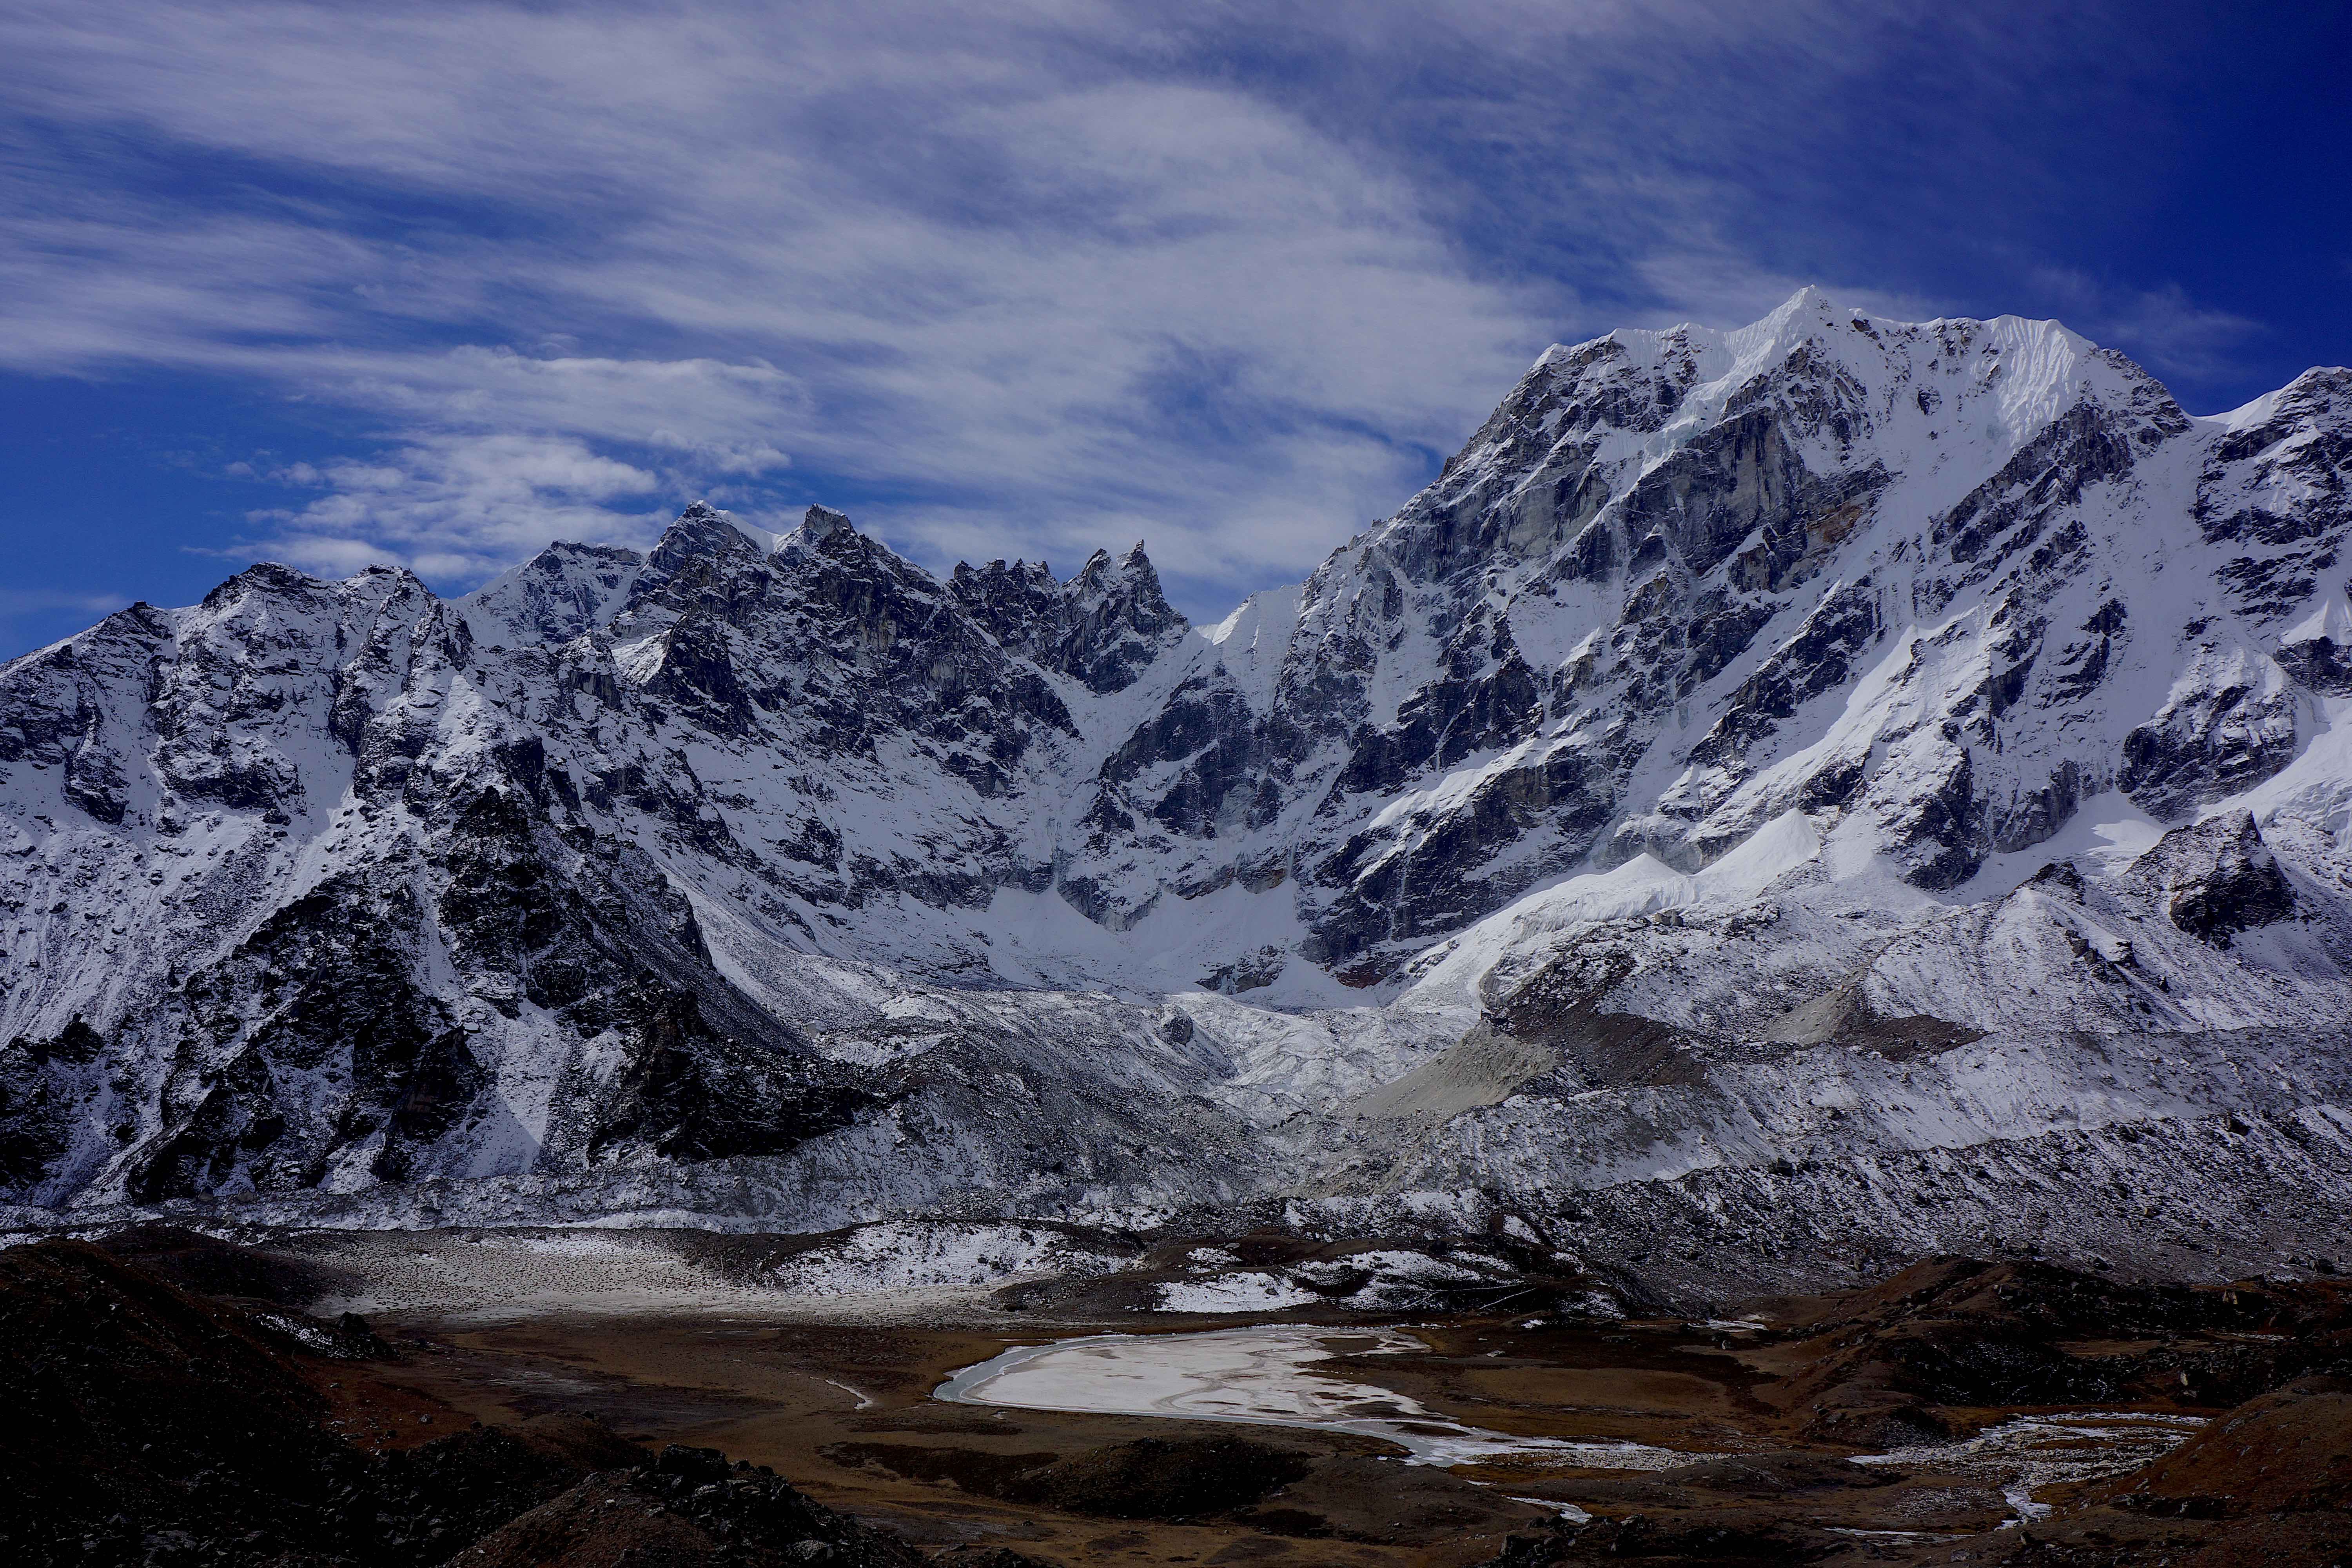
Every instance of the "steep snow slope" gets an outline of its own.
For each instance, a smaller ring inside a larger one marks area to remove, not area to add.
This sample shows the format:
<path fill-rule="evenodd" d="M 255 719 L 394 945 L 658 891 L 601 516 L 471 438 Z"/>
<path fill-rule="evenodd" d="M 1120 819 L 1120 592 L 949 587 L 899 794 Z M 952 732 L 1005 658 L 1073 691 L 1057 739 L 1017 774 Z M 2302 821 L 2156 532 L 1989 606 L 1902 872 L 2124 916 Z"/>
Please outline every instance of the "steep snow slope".
<path fill-rule="evenodd" d="M 1486 1224 L 1501 1212 L 1664 1265 L 1768 1254 L 2033 1235 L 2275 1260 L 2333 1225 L 2348 1187 L 2341 1040 L 2352 998 L 2352 604 L 2338 557 L 2352 518 L 2352 372 L 2317 371 L 2230 416 L 2192 419 L 2143 370 L 2049 321 L 1885 321 L 1807 291 L 1739 331 L 1622 332 L 1544 355 L 1432 486 L 1292 589 L 1256 595 L 1213 629 L 1183 626 L 1139 547 L 1062 578 L 1002 561 L 934 579 L 822 507 L 781 537 L 693 506 L 648 553 L 562 544 L 456 602 L 385 568 L 335 584 L 257 566 L 184 611 L 137 606 L 0 671 L 1 1194 L 81 1210 L 194 1201 L 320 1221 L 682 1214 L 813 1229 L 889 1213 L 1123 1215 L 1288 1201 L 1293 1224 Z"/>

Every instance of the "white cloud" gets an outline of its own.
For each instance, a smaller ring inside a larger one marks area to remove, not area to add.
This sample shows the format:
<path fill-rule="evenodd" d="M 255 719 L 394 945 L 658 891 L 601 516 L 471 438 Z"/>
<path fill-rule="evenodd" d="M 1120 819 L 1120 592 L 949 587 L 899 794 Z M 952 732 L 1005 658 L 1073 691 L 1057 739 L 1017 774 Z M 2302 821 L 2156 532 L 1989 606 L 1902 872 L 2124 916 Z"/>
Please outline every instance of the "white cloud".
<path fill-rule="evenodd" d="M 299 507 L 255 512 L 249 521 L 278 525 L 277 552 L 295 564 L 339 574 L 386 560 L 443 579 L 477 577 L 555 537 L 637 544 L 647 542 L 666 517 L 660 508 L 628 515 L 612 504 L 643 501 L 662 488 L 656 476 L 596 453 L 575 437 L 506 435 L 436 436 L 396 448 L 376 461 L 289 465 L 267 476 L 280 483 L 328 492 Z"/>
<path fill-rule="evenodd" d="M 16 616 L 48 611 L 65 610 L 91 615 L 104 615 L 125 606 L 130 601 L 126 596 L 117 594 L 98 594 L 58 591 L 0 589 L 0 616 Z"/>
<path fill-rule="evenodd" d="M 1935 7 L 1832 0 L 1496 0 L 1485 5 L 1176 10 L 1114 0 L 534 7 L 468 3 L 340 7 L 289 0 L 24 0 L 0 19 L 21 126 L 0 174 L 0 365 L 107 374 L 156 365 L 252 378 L 334 412 L 376 457 L 278 466 L 282 481 L 320 492 L 257 520 L 306 564 L 390 557 L 458 580 L 560 534 L 630 539 L 697 492 L 761 513 L 857 490 L 861 518 L 929 561 L 1043 552 L 1061 563 L 1140 535 L 1200 609 L 1306 569 L 1339 539 L 1396 505 L 1549 341 L 1640 319 L 1749 320 L 1806 279 L 1727 233 L 1727 213 L 1820 90 L 1885 59 Z M 2149 295 L 2133 330 L 2183 354 L 2219 352 L 2228 321 Z M 1454 177 L 1448 149 L 1496 148 L 1514 179 L 1482 189 Z M 1828 165 L 1801 176 L 1822 190 L 1852 176 Z M 1589 248 L 1577 266 L 1530 250 Z M 1895 297 L 1839 289 L 1884 310 Z"/>
<path fill-rule="evenodd" d="M 1290 575 L 1404 492 L 1548 340 L 1539 294 L 1473 276 L 1406 182 L 1286 111 L 1227 86 L 1147 79 L 1102 58 L 1118 16 L 1084 5 L 948 12 L 707 11 L 687 19 L 478 7 L 380 12 L 252 4 L 36 9 L 4 29 L 47 115 L 264 164 L 327 187 L 312 202 L 181 201 L 89 181 L 73 214 L 14 214 L 16 314 L 38 324 L 0 350 L 20 367 L 164 363 L 259 376 L 364 413 L 405 444 L 396 463 L 327 465 L 329 494 L 280 516 L 293 553 L 324 563 L 370 543 L 402 558 L 489 561 L 535 530 L 583 528 L 608 500 L 514 475 L 500 492 L 478 458 L 598 450 L 658 468 L 664 505 L 713 485 L 816 474 L 898 493 L 881 522 L 919 553 L 1080 552 L 1111 531 L 1146 533 L 1180 578 Z M 496 223 L 440 223 L 394 242 L 350 210 L 365 202 L 488 204 Z M 486 318 L 523 353 L 476 338 Z M 61 163 L 39 172 L 49 186 L 77 184 Z"/>

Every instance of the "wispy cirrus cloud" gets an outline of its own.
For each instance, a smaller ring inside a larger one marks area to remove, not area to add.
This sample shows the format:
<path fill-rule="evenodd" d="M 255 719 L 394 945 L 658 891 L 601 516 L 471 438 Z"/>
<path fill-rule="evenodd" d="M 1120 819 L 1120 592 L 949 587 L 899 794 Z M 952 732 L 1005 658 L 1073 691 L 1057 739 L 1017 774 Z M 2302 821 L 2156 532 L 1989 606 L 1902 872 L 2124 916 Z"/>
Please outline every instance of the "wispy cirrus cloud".
<path fill-rule="evenodd" d="M 173 224 L 187 198 L 117 184 L 68 216 L 16 214 L 15 296 L 42 326 L 8 350 L 21 366 L 175 363 L 268 377 L 378 418 L 415 478 L 404 500 L 375 462 L 322 467 L 334 494 L 282 515 L 310 559 L 383 553 L 447 567 L 510 547 L 536 507 L 541 533 L 581 528 L 581 504 L 526 482 L 484 510 L 442 459 L 527 436 L 666 456 L 677 486 L 707 489 L 794 468 L 896 493 L 902 532 L 1069 552 L 1110 525 L 1144 529 L 1180 574 L 1288 572 L 1407 489 L 1474 405 L 1546 340 L 1532 291 L 1471 278 L 1405 185 L 1281 110 L 1225 89 L 1144 80 L 1086 58 L 1087 8 L 1001 12 L 989 27 L 853 26 L 846 12 L 791 24 L 751 10 L 678 26 L 611 12 L 559 18 L 489 8 L 376 15 L 260 4 L 17 24 L 14 38 L 54 89 L 35 104 L 53 127 L 41 184 L 73 184 L 97 129 L 152 138 L 170 161 L 235 161 L 270 171 L 277 198 L 199 197 L 202 224 Z M 503 346 L 554 333 L 604 352 L 553 354 Z M 432 203 L 468 207 L 463 221 L 418 222 Z M 1036 47 L 1008 51 L 1003 31 L 1027 28 Z"/>
<path fill-rule="evenodd" d="M 95 594 L 32 590 L 0 589 L 0 616 L 13 616 L 31 612 L 60 609 L 92 615 L 107 614 L 130 603 L 129 596 L 116 594 Z"/>
<path fill-rule="evenodd" d="M 33 3 L 0 19 L 15 131 L 0 166 L 0 366 L 131 377 L 158 366 L 239 379 L 299 402 L 312 433 L 307 469 L 278 462 L 289 504 L 255 510 L 253 543 L 324 568 L 389 557 L 457 584 L 557 534 L 633 539 L 691 493 L 763 515 L 845 495 L 919 555 L 1076 554 L 1140 534 L 1199 607 L 1288 575 L 1402 498 L 1547 342 L 1632 321 L 1748 319 L 1803 281 L 1826 281 L 1883 306 L 1953 297 L 1929 272 L 1899 278 L 1859 241 L 1845 187 L 1965 187 L 1968 158 L 2006 159 L 2011 205 L 2050 198 L 2029 132 L 2003 132 L 2094 39 L 2096 21 L 2003 13 L 2010 32 L 1916 3 L 1564 0 L 1467 5 L 1172 7 L 1101 0 L 983 5 L 577 5 Z M 2228 353 L 2228 314 L 2146 289 L 2109 310 L 2119 329 L 2208 358 Z M 1905 141 L 1937 135 L 1947 160 L 1902 181 Z"/>
<path fill-rule="evenodd" d="M 290 489 L 325 492 L 298 507 L 255 511 L 247 521 L 278 526 L 277 542 L 292 563 L 341 574 L 359 570 L 391 551 L 422 574 L 458 579 L 477 575 L 530 552 L 552 535 L 592 542 L 647 543 L 667 516 L 658 508 L 632 514 L 618 508 L 646 504 L 663 489 L 656 475 L 594 451 L 576 437 L 539 435 L 429 435 L 367 459 L 346 458 L 321 466 L 299 461 L 258 476 Z"/>
<path fill-rule="evenodd" d="M 2238 313 L 2200 305 L 2179 284 L 2168 282 L 2151 288 L 2118 286 L 2072 269 L 2041 268 L 2035 276 L 2077 329 L 2097 340 L 2125 345 L 2158 374 L 2208 376 L 2224 373 L 2239 352 L 2264 331 L 2263 323 Z"/>

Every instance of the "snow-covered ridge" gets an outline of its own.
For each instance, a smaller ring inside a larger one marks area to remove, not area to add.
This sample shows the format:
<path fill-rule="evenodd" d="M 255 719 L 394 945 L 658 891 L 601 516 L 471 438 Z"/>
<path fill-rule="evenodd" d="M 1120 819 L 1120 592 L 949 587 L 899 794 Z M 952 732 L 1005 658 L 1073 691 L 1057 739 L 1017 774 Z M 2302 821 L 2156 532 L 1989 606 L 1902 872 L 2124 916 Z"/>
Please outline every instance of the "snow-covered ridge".
<path fill-rule="evenodd" d="M 291 1215 L 755 1214 L 819 1229 L 891 1214 L 1093 1214 L 1283 1201 L 1439 1215 L 1633 1183 L 1717 1184 L 1727 1213 L 1799 1158 L 1913 1163 L 1993 1146 L 2074 1161 L 2110 1126 L 2158 1125 L 2179 1182 L 2216 1158 L 2200 1118 L 2281 1134 L 2283 1191 L 2331 1190 L 2352 812 L 2352 605 L 2340 553 L 2352 520 L 2352 372 L 2318 370 L 2229 416 L 2191 419 L 2145 371 L 2050 321 L 1889 321 L 1807 290 L 1748 328 L 1624 331 L 1546 353 L 1431 486 L 1311 574 L 1196 628 L 1169 606 L 1141 544 L 1075 571 L 994 561 L 936 578 L 823 507 L 781 535 L 698 503 L 647 552 L 560 543 L 459 600 L 382 567 L 337 584 L 259 565 L 180 611 L 140 605 L 0 670 L 1 1195 L 45 1206 L 226 1200 Z"/>

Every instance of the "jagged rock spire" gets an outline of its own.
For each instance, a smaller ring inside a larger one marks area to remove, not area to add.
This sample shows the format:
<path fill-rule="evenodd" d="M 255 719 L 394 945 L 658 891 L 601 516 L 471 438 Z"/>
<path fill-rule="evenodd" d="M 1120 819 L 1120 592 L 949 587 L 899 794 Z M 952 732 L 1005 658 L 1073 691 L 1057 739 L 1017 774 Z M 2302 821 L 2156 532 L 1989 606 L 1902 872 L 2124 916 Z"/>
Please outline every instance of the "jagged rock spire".
<path fill-rule="evenodd" d="M 1184 626 L 1184 619 L 1167 601 L 1141 541 L 1116 563 L 1108 552 L 1098 548 L 1068 583 L 1056 583 L 1045 563 L 992 561 L 980 569 L 961 563 L 950 575 L 950 591 L 1001 644 L 1103 693 L 1125 689 Z"/>
<path fill-rule="evenodd" d="M 802 524 L 802 531 L 810 543 L 819 542 L 844 530 L 854 531 L 854 526 L 846 514 L 820 505 L 813 504 L 805 510 Z"/>

